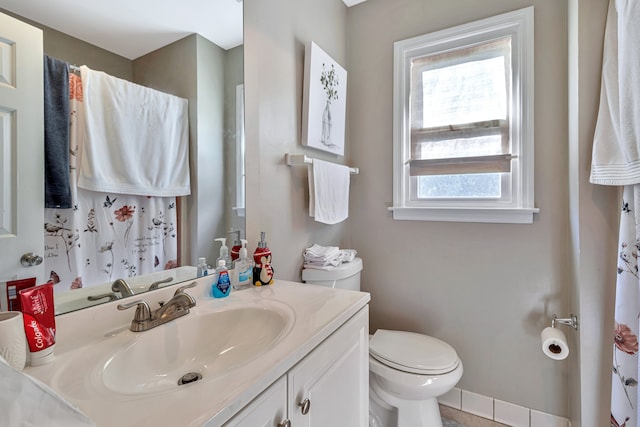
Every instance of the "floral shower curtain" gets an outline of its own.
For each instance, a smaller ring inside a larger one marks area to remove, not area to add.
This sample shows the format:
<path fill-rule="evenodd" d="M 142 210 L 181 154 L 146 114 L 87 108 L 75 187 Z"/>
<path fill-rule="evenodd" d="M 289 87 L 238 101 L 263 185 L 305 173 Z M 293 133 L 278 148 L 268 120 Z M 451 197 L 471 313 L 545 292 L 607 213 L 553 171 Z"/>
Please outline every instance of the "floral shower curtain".
<path fill-rule="evenodd" d="M 72 209 L 45 209 L 45 268 L 49 273 L 56 292 L 66 291 L 111 282 L 117 278 L 126 278 L 176 267 L 177 253 L 176 223 L 177 217 L 175 197 L 150 197 L 93 192 L 77 187 L 76 166 L 82 149 L 83 99 L 81 76 L 71 73 L 69 77 L 70 85 L 70 176 L 73 204 Z"/>
<path fill-rule="evenodd" d="M 620 221 L 619 242 L 619 253 L 617 271 L 615 317 L 614 346 L 612 383 L 611 418 L 611 427 L 637 427 L 638 403 L 638 340 L 640 309 L 640 284 L 638 268 L 638 253 L 640 249 L 640 185 L 629 185 L 624 187 Z"/>

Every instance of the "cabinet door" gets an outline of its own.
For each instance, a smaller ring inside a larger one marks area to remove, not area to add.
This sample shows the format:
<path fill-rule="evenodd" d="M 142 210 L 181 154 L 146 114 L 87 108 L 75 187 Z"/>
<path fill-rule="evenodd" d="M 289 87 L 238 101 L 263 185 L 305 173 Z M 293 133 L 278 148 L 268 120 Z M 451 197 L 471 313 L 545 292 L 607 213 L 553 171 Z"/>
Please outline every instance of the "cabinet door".
<path fill-rule="evenodd" d="M 323 427 L 332 426 L 368 427 L 368 305 L 326 340 L 289 372 L 289 416 L 293 426 Z"/>
<path fill-rule="evenodd" d="M 287 396 L 286 389 L 286 378 L 282 377 L 237 414 L 231 420 L 224 424 L 224 427 L 277 427 L 286 420 L 286 400 Z"/>

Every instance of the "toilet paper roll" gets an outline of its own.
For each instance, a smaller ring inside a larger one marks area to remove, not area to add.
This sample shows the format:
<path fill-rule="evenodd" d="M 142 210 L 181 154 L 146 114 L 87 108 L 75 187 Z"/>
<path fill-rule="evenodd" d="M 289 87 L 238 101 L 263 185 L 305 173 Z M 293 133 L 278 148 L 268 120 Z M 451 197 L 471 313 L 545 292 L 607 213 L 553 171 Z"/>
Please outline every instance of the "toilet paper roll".
<path fill-rule="evenodd" d="M 565 334 L 559 329 L 551 327 L 548 327 L 543 330 L 541 334 L 542 350 L 545 355 L 554 360 L 564 360 L 569 354 L 569 348 Z"/>

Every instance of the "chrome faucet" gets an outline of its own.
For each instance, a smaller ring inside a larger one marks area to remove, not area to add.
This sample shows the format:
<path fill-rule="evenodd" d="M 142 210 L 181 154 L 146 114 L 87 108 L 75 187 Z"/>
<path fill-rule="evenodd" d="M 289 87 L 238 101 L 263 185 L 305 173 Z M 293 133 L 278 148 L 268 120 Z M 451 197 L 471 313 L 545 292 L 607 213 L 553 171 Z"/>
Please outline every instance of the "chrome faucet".
<path fill-rule="evenodd" d="M 105 298 L 109 298 L 108 301 L 113 301 L 121 298 L 115 293 L 111 292 L 112 293 L 107 293 L 103 294 L 95 295 L 88 296 L 87 299 L 89 301 L 98 301 Z"/>
<path fill-rule="evenodd" d="M 113 292 L 119 292 L 122 296 L 123 298 L 126 297 L 134 295 L 134 293 L 132 289 L 126 281 L 122 279 L 118 279 L 113 282 L 113 283 L 111 288 Z"/>
<path fill-rule="evenodd" d="M 150 291 L 155 290 L 159 288 L 161 284 L 168 283 L 172 281 L 173 279 L 171 276 L 166 278 L 152 283 L 149 288 L 148 290 Z"/>
<path fill-rule="evenodd" d="M 188 314 L 190 309 L 196 305 L 195 299 L 190 295 L 184 292 L 186 288 L 191 288 L 196 286 L 196 282 L 192 282 L 191 284 L 180 287 L 175 292 L 173 297 L 165 303 L 161 304 L 160 308 L 152 312 L 147 302 L 139 300 L 124 304 L 117 305 L 118 310 L 125 310 L 130 308 L 136 306 L 136 311 L 130 327 L 131 332 L 140 332 L 148 330 Z"/>

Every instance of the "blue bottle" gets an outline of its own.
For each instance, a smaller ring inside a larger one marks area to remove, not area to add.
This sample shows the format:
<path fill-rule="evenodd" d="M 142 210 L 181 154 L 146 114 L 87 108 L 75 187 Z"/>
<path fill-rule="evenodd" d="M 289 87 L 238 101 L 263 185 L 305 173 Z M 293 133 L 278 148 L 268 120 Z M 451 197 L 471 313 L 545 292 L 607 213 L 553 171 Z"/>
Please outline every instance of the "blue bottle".
<path fill-rule="evenodd" d="M 222 259 L 218 261 L 218 266 L 215 271 L 214 280 L 212 284 L 212 293 L 213 297 L 218 298 L 222 298 L 228 296 L 230 292 L 231 288 L 231 283 L 228 269 L 226 267 L 226 261 Z"/>

